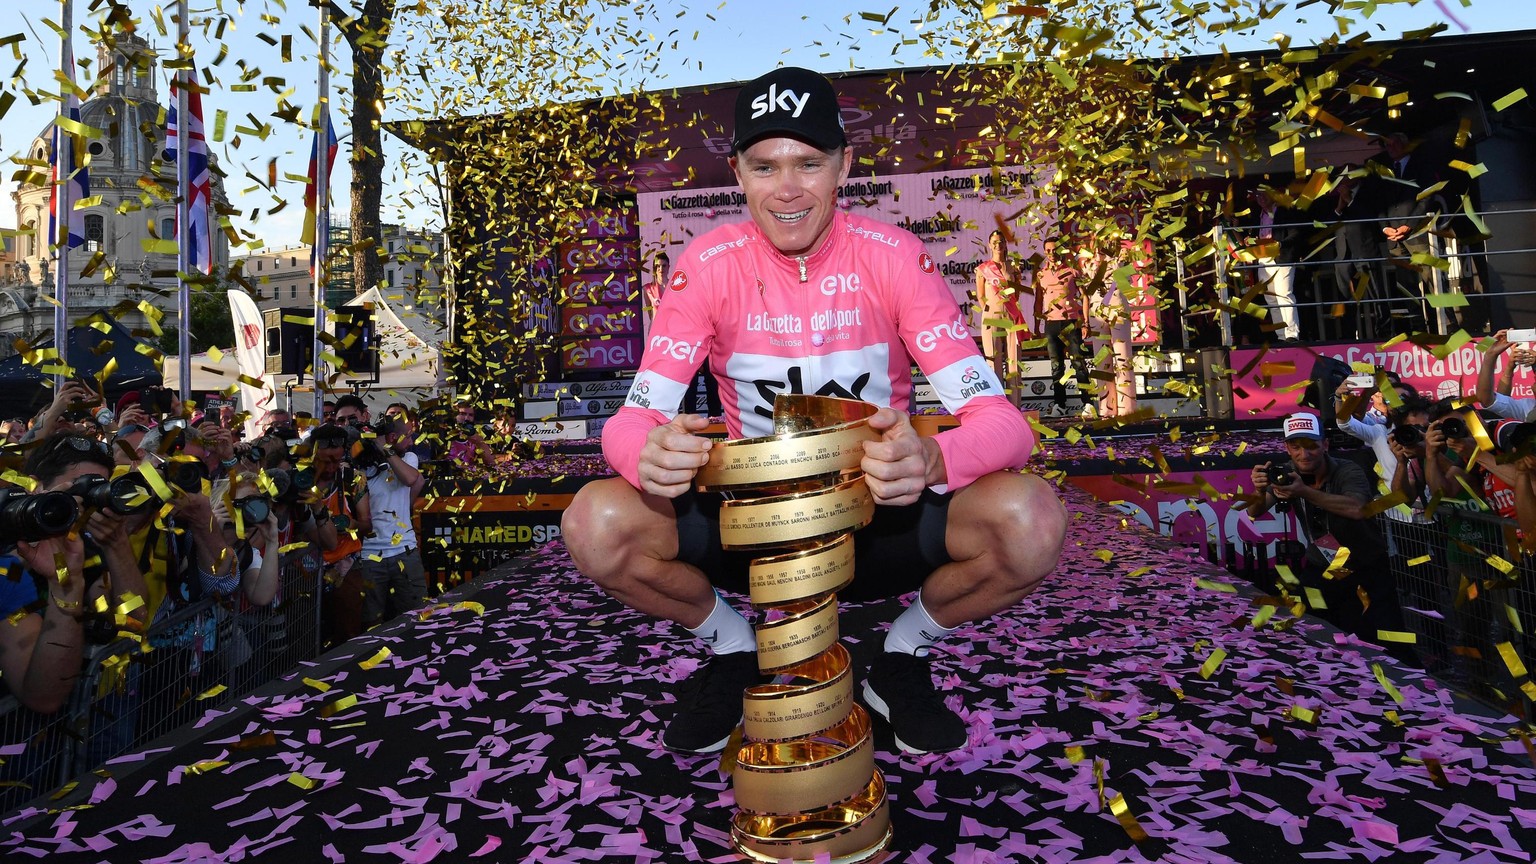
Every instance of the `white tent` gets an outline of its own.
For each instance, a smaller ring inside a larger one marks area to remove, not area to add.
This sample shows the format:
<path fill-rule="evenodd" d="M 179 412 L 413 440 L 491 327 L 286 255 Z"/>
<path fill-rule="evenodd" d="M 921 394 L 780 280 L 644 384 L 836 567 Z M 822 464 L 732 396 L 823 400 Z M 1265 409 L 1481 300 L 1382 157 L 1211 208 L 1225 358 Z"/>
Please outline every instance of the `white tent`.
<path fill-rule="evenodd" d="M 376 288 L 372 288 L 347 305 L 374 304 L 375 329 L 379 344 L 379 382 L 373 387 L 390 389 L 433 388 L 439 384 L 441 360 L 438 348 L 443 335 L 441 325 L 414 309 L 394 305 Z M 399 295 L 394 295 L 397 302 L 404 298 Z"/>
<path fill-rule="evenodd" d="M 239 383 L 239 370 L 233 352 L 224 352 L 218 362 L 214 362 L 207 353 L 197 353 L 191 356 L 192 372 L 190 386 L 191 391 L 223 391 Z M 180 367 L 179 356 L 169 355 L 164 358 L 162 369 L 165 385 L 168 389 L 177 390 L 180 385 Z"/>

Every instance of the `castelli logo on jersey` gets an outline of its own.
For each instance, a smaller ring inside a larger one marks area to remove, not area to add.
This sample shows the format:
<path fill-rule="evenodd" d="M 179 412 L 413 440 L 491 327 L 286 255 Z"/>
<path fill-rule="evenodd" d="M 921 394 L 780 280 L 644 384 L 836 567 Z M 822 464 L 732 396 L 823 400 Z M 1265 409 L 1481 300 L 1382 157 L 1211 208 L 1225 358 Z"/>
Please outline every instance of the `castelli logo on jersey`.
<path fill-rule="evenodd" d="M 669 282 L 670 289 L 676 291 L 680 291 L 684 289 L 688 283 L 688 279 L 685 272 L 678 270 L 672 277 Z"/>
<path fill-rule="evenodd" d="M 928 253 L 924 252 L 919 255 L 918 263 L 921 270 L 925 273 L 931 274 L 935 272 L 936 266 L 933 258 Z"/>

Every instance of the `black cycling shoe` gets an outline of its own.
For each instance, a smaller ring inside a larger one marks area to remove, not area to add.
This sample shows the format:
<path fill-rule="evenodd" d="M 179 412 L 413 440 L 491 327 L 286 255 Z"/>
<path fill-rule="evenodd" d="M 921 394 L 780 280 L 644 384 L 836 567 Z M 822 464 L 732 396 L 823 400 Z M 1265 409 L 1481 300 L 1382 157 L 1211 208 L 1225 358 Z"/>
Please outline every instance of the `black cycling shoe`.
<path fill-rule="evenodd" d="M 864 700 L 870 709 L 890 723 L 898 747 L 904 752 L 916 754 L 953 751 L 967 746 L 968 734 L 964 721 L 946 706 L 931 677 L 928 659 L 908 654 L 881 652 L 873 662 L 863 688 Z"/>
<path fill-rule="evenodd" d="M 662 744 L 668 750 L 691 753 L 715 753 L 724 748 L 743 716 L 743 690 L 761 681 L 756 652 L 739 652 L 714 656 L 688 679 L 686 689 L 678 700 L 676 712 L 662 735 Z"/>

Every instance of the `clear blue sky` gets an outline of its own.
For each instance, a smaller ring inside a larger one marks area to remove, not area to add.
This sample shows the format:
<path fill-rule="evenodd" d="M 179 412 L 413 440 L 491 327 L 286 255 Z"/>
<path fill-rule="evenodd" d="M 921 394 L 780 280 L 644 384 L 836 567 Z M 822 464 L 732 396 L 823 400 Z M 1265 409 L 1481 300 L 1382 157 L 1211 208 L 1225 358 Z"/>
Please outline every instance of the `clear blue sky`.
<path fill-rule="evenodd" d="M 890 0 L 849 3 L 836 0 L 731 0 L 690 4 L 661 2 L 657 5 L 681 14 L 643 23 L 661 38 L 676 29 L 679 47 L 648 86 L 682 87 L 751 78 L 780 62 L 831 71 L 931 64 L 915 48 L 891 54 L 892 35 L 870 33 L 878 26 L 860 18 L 859 12 L 927 8 L 928 0 Z M 218 87 L 203 100 L 211 133 L 216 109 L 228 111 L 226 134 L 213 150 L 229 176 L 225 191 L 242 212 L 236 226 L 257 233 L 269 248 L 297 243 L 302 217 L 302 184 L 286 177 L 305 173 L 310 144 L 307 132 L 270 116 L 277 98 L 273 90 L 259 85 L 257 93 L 230 93 Z M 315 27 L 315 12 L 300 0 L 287 0 L 285 9 L 273 0 L 202 0 L 193 4 L 195 21 L 201 9 L 222 6 L 233 18 L 222 39 L 230 54 L 217 69 L 222 85 L 239 79 L 238 59 L 262 70 L 260 78 L 277 75 L 285 80 L 277 89 L 295 88 L 288 100 L 307 111 L 315 99 L 314 43 L 298 26 Z M 1354 11 L 1355 31 L 1370 27 L 1374 38 L 1390 39 L 1443 21 L 1450 25 L 1447 33 L 1486 32 L 1536 28 L 1536 0 L 1406 0 L 1378 3 L 1369 19 Z M 42 19 L 59 20 L 58 3 L 45 0 L 28 5 L 0 29 L 0 37 L 9 29 L 25 37 L 16 47 L 28 60 L 26 75 L 32 86 L 54 91 L 48 70 L 58 64 L 58 41 Z M 1253 36 L 1227 39 L 1227 48 L 1257 49 L 1277 33 L 1289 34 L 1296 44 L 1306 44 L 1336 31 L 1325 4 L 1314 3 L 1297 14 L 1287 9 Z M 7 159 L 26 150 L 35 135 L 47 127 L 57 107 L 52 101 L 33 107 L 20 95 L 0 122 L 0 151 Z M 421 207 L 403 213 L 397 194 L 385 204 L 384 220 L 417 225 L 441 221 L 432 209 Z M 132 0 L 127 4 L 143 17 L 140 33 L 167 54 L 175 38 L 159 36 L 151 14 L 161 4 Z M 274 128 L 265 142 L 243 134 L 238 150 L 233 145 L 236 125 L 249 125 L 248 111 Z M 339 159 L 332 196 L 338 212 L 345 212 L 348 180 L 344 153 Z M 277 196 L 290 202 L 280 213 L 267 214 L 279 200 L 245 174 L 266 179 L 271 161 L 276 159 Z M 192 42 L 200 64 L 212 63 L 221 41 L 196 33 Z M 77 29 L 90 2 L 77 0 L 76 56 L 94 58 L 94 50 Z M 257 38 L 292 34 L 292 59 L 285 63 L 278 48 Z M 15 214 L 7 193 L 0 209 L 0 227 L 14 227 Z M 7 164 L 0 192 L 11 193 L 16 166 Z M 402 144 L 386 136 L 387 157 L 397 157 Z M 914 16 L 899 11 L 889 19 L 893 27 Z M 351 65 L 344 47 L 336 61 L 343 70 Z M 1211 40 L 1191 47 L 1202 52 L 1219 47 Z M 261 212 L 255 222 L 245 216 L 254 210 Z M 261 20 L 263 14 L 277 17 L 276 23 Z M 15 92 L 14 82 L 5 82 L 7 92 Z M 406 183 L 423 183 L 423 178 L 407 178 Z M 1508 58 L 1508 62 L 1528 62 L 1528 58 Z M 169 99 L 162 82 L 162 101 Z"/>

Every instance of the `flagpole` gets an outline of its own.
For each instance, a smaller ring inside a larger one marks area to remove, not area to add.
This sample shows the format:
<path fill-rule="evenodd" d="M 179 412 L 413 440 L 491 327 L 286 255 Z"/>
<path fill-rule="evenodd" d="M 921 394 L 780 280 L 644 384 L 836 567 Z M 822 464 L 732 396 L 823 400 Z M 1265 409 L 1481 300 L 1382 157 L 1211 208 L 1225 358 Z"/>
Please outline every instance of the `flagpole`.
<path fill-rule="evenodd" d="M 68 362 L 68 291 L 69 269 L 69 222 L 74 203 L 71 199 L 73 177 L 65 176 L 61 168 L 70 167 L 79 170 L 72 160 L 66 164 L 62 150 L 66 146 L 74 148 L 74 136 L 56 123 L 54 137 L 56 151 L 53 155 L 55 168 L 54 213 L 55 236 L 49 239 L 56 244 L 56 267 L 54 293 L 54 342 L 57 353 L 57 365 L 60 369 L 54 376 L 55 393 L 65 384 Z M 72 0 L 62 0 L 61 69 L 69 84 L 73 85 L 72 18 Z M 73 93 L 60 93 L 59 120 L 64 119 Z"/>
<path fill-rule="evenodd" d="M 329 207 L 329 143 L 330 133 L 329 92 L 329 12 L 327 4 L 320 2 L 318 40 L 319 55 L 316 138 L 315 151 L 315 228 L 313 241 L 314 275 L 314 338 L 312 356 L 312 370 L 314 385 L 313 417 L 318 421 L 323 418 L 324 386 L 326 382 L 326 365 L 322 357 L 324 346 L 322 339 L 326 322 L 325 286 L 328 279 Z"/>
<path fill-rule="evenodd" d="M 190 143 L 192 120 L 189 113 L 189 89 L 193 84 L 191 67 L 177 70 L 178 85 L 176 102 L 177 120 L 177 202 L 178 339 L 180 398 L 184 404 L 190 400 L 191 362 L 191 319 L 188 252 L 193 234 L 190 223 Z M 190 30 L 188 0 L 178 0 L 178 59 L 185 61 L 190 54 L 189 34 Z"/>

